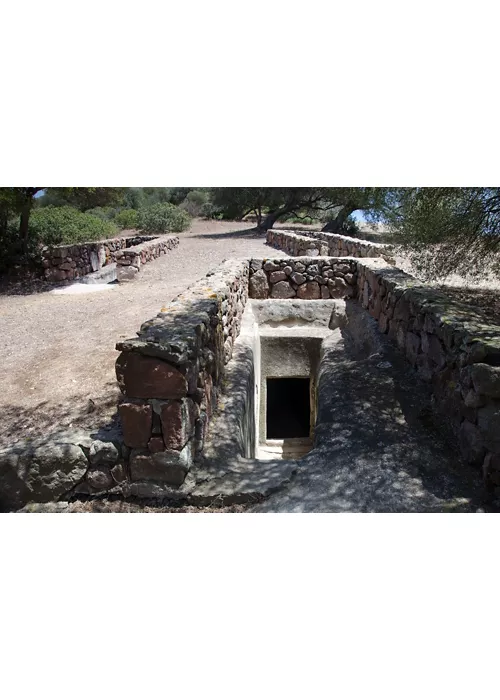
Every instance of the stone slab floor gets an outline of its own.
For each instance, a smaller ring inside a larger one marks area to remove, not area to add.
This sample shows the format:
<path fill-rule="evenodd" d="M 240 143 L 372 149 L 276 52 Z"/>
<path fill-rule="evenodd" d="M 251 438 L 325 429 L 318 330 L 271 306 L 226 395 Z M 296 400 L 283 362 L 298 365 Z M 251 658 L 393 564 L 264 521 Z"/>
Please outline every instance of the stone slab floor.
<path fill-rule="evenodd" d="M 117 356 L 114 345 L 120 338 L 133 337 L 143 322 L 157 314 L 162 306 L 226 258 L 262 257 L 269 256 L 269 248 L 265 243 L 265 237 L 248 229 L 248 223 L 195 221 L 190 230 L 180 234 L 180 244 L 178 248 L 143 267 L 137 281 L 86 294 L 54 294 L 49 292 L 0 296 L 0 445 L 6 446 L 21 438 L 46 434 L 66 426 L 92 428 L 112 422 L 118 396 L 115 380 L 114 363 Z"/>

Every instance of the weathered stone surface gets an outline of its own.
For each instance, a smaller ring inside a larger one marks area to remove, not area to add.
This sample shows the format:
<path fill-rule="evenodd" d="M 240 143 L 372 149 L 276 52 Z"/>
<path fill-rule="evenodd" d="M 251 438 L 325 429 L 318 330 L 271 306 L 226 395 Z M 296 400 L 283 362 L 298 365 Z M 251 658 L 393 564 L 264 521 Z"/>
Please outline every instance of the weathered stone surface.
<path fill-rule="evenodd" d="M 303 284 L 306 280 L 306 276 L 300 273 L 296 272 L 291 275 L 291 277 L 292 281 L 298 285 L 299 285 Z"/>
<path fill-rule="evenodd" d="M 127 476 L 126 469 L 123 463 L 118 463 L 110 470 L 113 480 L 117 483 L 121 483 L 126 480 Z"/>
<path fill-rule="evenodd" d="M 268 293 L 269 287 L 267 276 L 263 270 L 259 270 L 253 274 L 250 278 L 249 283 L 249 294 L 251 298 L 260 299 L 264 299 L 268 297 Z"/>
<path fill-rule="evenodd" d="M 154 453 L 160 452 L 165 449 L 165 445 L 161 436 L 154 436 L 149 440 L 148 444 L 148 448 L 149 452 Z"/>
<path fill-rule="evenodd" d="M 187 394 L 188 388 L 186 377 L 176 368 L 161 360 L 151 357 L 144 356 L 133 352 L 123 352 L 116 361 L 116 371 L 119 384 L 123 393 L 130 397 L 139 398 L 161 398 L 166 399 L 181 398 Z"/>
<path fill-rule="evenodd" d="M 271 297 L 281 299 L 291 298 L 295 296 L 295 290 L 293 289 L 288 281 L 281 281 L 273 285 L 271 292 Z"/>
<path fill-rule="evenodd" d="M 107 465 L 112 466 L 117 462 L 120 457 L 119 449 L 111 442 L 104 442 L 100 440 L 96 440 L 91 444 L 89 458 L 91 465 Z"/>
<path fill-rule="evenodd" d="M 485 450 L 481 434 L 476 425 L 465 419 L 461 425 L 459 438 L 461 451 L 465 458 L 469 463 L 481 465 L 483 458 L 484 460 Z"/>
<path fill-rule="evenodd" d="M 130 464 L 131 481 L 154 481 L 169 484 L 173 486 L 179 486 L 183 483 L 187 473 L 190 469 L 192 458 L 191 445 L 189 442 L 182 451 L 177 451 L 169 450 L 153 454 L 134 450 L 131 455 Z"/>
<path fill-rule="evenodd" d="M 304 299 L 320 299 L 321 295 L 320 287 L 318 283 L 314 281 L 315 282 L 308 282 L 298 287 L 297 292 L 297 297 Z"/>
<path fill-rule="evenodd" d="M 271 272 L 269 279 L 270 279 L 271 284 L 274 284 L 281 281 L 286 279 L 286 275 L 284 271 L 274 271 L 276 272 Z"/>
<path fill-rule="evenodd" d="M 194 433 L 196 418 L 196 409 L 194 403 L 191 399 L 185 399 L 178 401 L 169 401 L 162 405 L 160 414 L 162 426 L 163 439 L 166 449 L 175 450 L 181 450 Z"/>
<path fill-rule="evenodd" d="M 495 398 L 500 398 L 500 367 L 495 367 L 481 363 L 477 363 L 472 365 L 471 366 L 471 376 L 476 392 Z"/>
<path fill-rule="evenodd" d="M 132 448 L 136 448 L 147 447 L 152 428 L 152 406 L 145 404 L 121 403 L 118 408 L 121 421 L 125 445 Z"/>
<path fill-rule="evenodd" d="M 87 471 L 86 480 L 93 491 L 104 491 L 112 487 L 115 483 L 109 468 L 103 467 L 91 468 Z"/>
<path fill-rule="evenodd" d="M 133 281 L 139 270 L 131 265 L 118 265 L 117 268 L 117 281 L 121 283 L 124 282 Z"/>
<path fill-rule="evenodd" d="M 82 481 L 89 465 L 81 448 L 75 444 L 53 443 L 48 441 L 34 448 L 26 445 L 0 451 L 0 507 L 5 508 L 19 508 L 31 501 L 44 502 L 55 500 Z"/>
<path fill-rule="evenodd" d="M 408 332 L 406 335 L 406 353 L 407 357 L 412 364 L 415 364 L 419 352 L 420 346 L 420 337 L 414 333 Z"/>
<path fill-rule="evenodd" d="M 478 419 L 478 426 L 483 436 L 486 445 L 491 449 L 500 448 L 500 402 L 495 402 L 486 406 L 479 408 L 477 412 Z"/>

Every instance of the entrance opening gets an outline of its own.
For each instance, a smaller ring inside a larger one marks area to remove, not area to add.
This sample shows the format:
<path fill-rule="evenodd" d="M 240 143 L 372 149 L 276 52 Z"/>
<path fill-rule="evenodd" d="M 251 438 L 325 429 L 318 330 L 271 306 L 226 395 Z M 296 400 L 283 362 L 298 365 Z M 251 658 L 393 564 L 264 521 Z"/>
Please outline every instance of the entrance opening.
<path fill-rule="evenodd" d="M 304 437 L 308 438 L 310 434 L 310 378 L 267 378 L 266 435 L 266 439 L 300 438 Z"/>

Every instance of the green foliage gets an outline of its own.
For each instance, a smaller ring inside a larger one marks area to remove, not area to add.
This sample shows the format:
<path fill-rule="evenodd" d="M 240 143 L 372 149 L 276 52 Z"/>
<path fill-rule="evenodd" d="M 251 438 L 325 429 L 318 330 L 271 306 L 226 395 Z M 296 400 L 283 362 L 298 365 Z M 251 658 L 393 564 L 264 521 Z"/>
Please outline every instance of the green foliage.
<path fill-rule="evenodd" d="M 134 229 L 138 228 L 139 224 L 139 212 L 135 209 L 123 209 L 116 214 L 114 220 L 117 225 L 121 230 L 126 229 Z"/>
<path fill-rule="evenodd" d="M 117 212 L 116 208 L 110 207 L 96 207 L 85 211 L 85 213 L 96 217 L 104 221 L 109 221 L 114 219 Z"/>
<path fill-rule="evenodd" d="M 484 272 L 498 272 L 500 268 L 500 188 L 399 188 L 392 191 L 387 201 L 383 216 L 392 229 L 392 240 L 409 256 L 419 275 L 425 278 L 437 278 L 456 273 L 466 276 L 477 276 Z"/>
<path fill-rule="evenodd" d="M 145 232 L 152 233 L 180 232 L 189 227 L 191 219 L 187 212 L 169 203 L 159 203 L 140 210 L 138 218 L 139 228 Z"/>
<path fill-rule="evenodd" d="M 209 195 L 207 191 L 201 190 L 191 190 L 181 204 L 180 207 L 186 211 L 191 217 L 201 216 L 204 209 L 205 205 L 209 203 Z"/>
<path fill-rule="evenodd" d="M 47 206 L 33 211 L 30 218 L 29 230 L 31 245 L 42 244 L 47 245 L 70 244 L 104 239 L 114 236 L 117 232 L 117 226 L 113 223 L 99 218 L 90 214 L 80 212 L 74 208 L 66 206 L 62 207 Z"/>
<path fill-rule="evenodd" d="M 123 194 L 123 204 L 125 208 L 130 208 L 138 210 L 144 208 L 160 203 L 169 203 L 177 205 L 181 204 L 186 198 L 195 188 L 187 188 L 147 187 L 139 188 L 126 188 Z"/>
<path fill-rule="evenodd" d="M 271 227 L 277 221 L 283 221 L 290 217 L 294 217 L 303 222 L 303 216 L 316 220 L 323 214 L 327 223 L 336 218 L 341 211 L 341 216 L 337 224 L 342 229 L 349 214 L 358 209 L 367 210 L 379 210 L 386 198 L 388 190 L 384 188 L 212 188 L 212 202 L 225 219 L 240 219 L 251 213 L 255 214 L 259 225 L 265 229 Z"/>
<path fill-rule="evenodd" d="M 68 205 L 83 211 L 96 208 L 119 206 L 123 203 L 125 188 L 109 187 L 90 187 L 86 188 L 70 187 L 64 188 L 45 188 L 44 195 L 36 200 L 37 207 L 54 206 L 64 206 Z"/>

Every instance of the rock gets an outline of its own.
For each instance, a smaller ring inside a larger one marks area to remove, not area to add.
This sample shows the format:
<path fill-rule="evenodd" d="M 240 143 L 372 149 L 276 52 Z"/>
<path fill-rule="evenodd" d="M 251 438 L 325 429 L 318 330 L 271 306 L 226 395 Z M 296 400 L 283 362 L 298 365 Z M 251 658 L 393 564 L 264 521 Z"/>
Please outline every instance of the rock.
<path fill-rule="evenodd" d="M 466 407 L 471 408 L 477 408 L 485 405 L 486 401 L 484 397 L 474 391 L 474 389 L 470 389 L 466 394 L 464 398 L 464 403 Z"/>
<path fill-rule="evenodd" d="M 180 401 L 169 401 L 162 405 L 160 414 L 162 426 L 163 439 L 166 449 L 175 450 L 181 450 L 194 433 L 196 418 L 197 417 L 194 402 L 190 399 L 184 399 Z"/>
<path fill-rule="evenodd" d="M 421 337 L 422 349 L 423 353 L 427 355 L 439 369 L 443 368 L 446 363 L 446 357 L 442 346 L 437 336 L 422 332 Z"/>
<path fill-rule="evenodd" d="M 483 440 L 481 434 L 476 425 L 467 420 L 464 420 L 460 427 L 459 440 L 460 450 L 466 461 L 472 464 L 480 465 L 484 457 L 486 451 L 483 444 Z"/>
<path fill-rule="evenodd" d="M 117 462 L 120 457 L 120 454 L 116 446 L 111 442 L 104 442 L 100 440 L 96 440 L 92 444 L 90 448 L 89 460 L 92 465 L 108 465 L 112 466 Z"/>
<path fill-rule="evenodd" d="M 306 280 L 306 276 L 300 273 L 296 272 L 291 275 L 292 280 L 295 284 L 299 285 L 303 284 Z"/>
<path fill-rule="evenodd" d="M 187 394 L 188 388 L 186 377 L 176 368 L 164 361 L 156 358 L 141 355 L 134 352 L 122 352 L 116 362 L 116 374 L 122 392 L 129 397 L 140 398 L 149 398 L 170 399 L 181 398 Z"/>
<path fill-rule="evenodd" d="M 116 269 L 117 279 L 118 282 L 123 282 L 132 281 L 135 277 L 138 272 L 137 268 L 136 268 L 131 265 L 125 266 L 121 265 L 117 265 Z"/>
<path fill-rule="evenodd" d="M 282 281 L 286 279 L 286 275 L 284 271 L 274 271 L 276 272 L 271 272 L 270 276 L 270 280 L 271 284 L 274 284 L 278 282 Z"/>
<path fill-rule="evenodd" d="M 271 298 L 277 298 L 282 299 L 291 298 L 295 296 L 295 292 L 288 281 L 281 281 L 273 285 L 271 291 Z"/>
<path fill-rule="evenodd" d="M 0 505 L 4 508 L 17 509 L 31 501 L 44 502 L 56 500 L 83 480 L 88 464 L 85 454 L 79 446 L 66 443 L 54 443 L 47 439 L 36 447 L 22 446 L 0 451 Z"/>
<path fill-rule="evenodd" d="M 265 299 L 268 297 L 269 287 L 267 276 L 263 270 L 259 270 L 250 277 L 249 284 L 249 294 L 250 298 L 259 299 Z"/>
<path fill-rule="evenodd" d="M 319 299 L 321 296 L 320 287 L 317 282 L 313 281 L 314 282 L 308 282 L 300 286 L 297 290 L 297 294 L 298 298 L 305 299 Z"/>
<path fill-rule="evenodd" d="M 87 471 L 86 480 L 93 491 L 104 491 L 114 486 L 114 481 L 110 469 L 103 467 L 98 468 L 92 468 Z"/>
<path fill-rule="evenodd" d="M 276 271 L 280 269 L 279 265 L 271 261 L 268 261 L 264 263 L 263 268 L 265 271 L 271 272 Z"/>
<path fill-rule="evenodd" d="M 191 445 L 189 442 L 181 452 L 169 450 L 154 454 L 146 453 L 134 450 L 131 456 L 130 465 L 131 481 L 153 481 L 165 483 L 174 486 L 179 486 L 183 483 L 191 465 L 192 454 L 191 453 Z"/>
<path fill-rule="evenodd" d="M 303 264 L 299 262 L 295 262 L 297 263 L 293 263 L 293 269 L 297 272 L 303 273 L 306 269 L 306 266 Z"/>
<path fill-rule="evenodd" d="M 496 454 L 488 453 L 485 457 L 482 467 L 483 477 L 485 481 L 496 486 L 500 486 L 500 454 Z"/>
<path fill-rule="evenodd" d="M 500 398 L 500 367 L 495 367 L 481 363 L 477 363 L 472 365 L 471 366 L 471 376 L 476 392 L 495 398 Z"/>
<path fill-rule="evenodd" d="M 126 469 L 123 463 L 118 463 L 110 470 L 113 480 L 117 483 L 121 483 L 126 480 L 127 476 Z"/>
<path fill-rule="evenodd" d="M 482 434 L 487 447 L 494 451 L 498 448 L 500 448 L 500 405 L 497 401 L 492 403 L 477 410 L 477 418 L 478 426 Z"/>
<path fill-rule="evenodd" d="M 121 422 L 125 445 L 129 447 L 136 448 L 147 447 L 151 435 L 152 427 L 152 407 L 147 404 L 141 404 L 123 403 L 119 405 L 118 410 Z"/>
<path fill-rule="evenodd" d="M 160 452 L 164 450 L 165 446 L 163 440 L 161 436 L 154 436 L 149 440 L 148 445 L 149 452 L 154 453 Z"/>
<path fill-rule="evenodd" d="M 411 332 L 406 333 L 406 355 L 409 361 L 413 364 L 415 364 L 419 352 L 420 346 L 420 338 L 418 335 Z"/>

